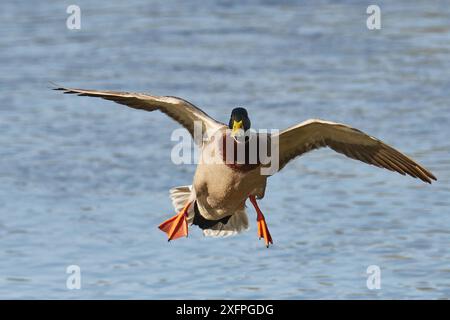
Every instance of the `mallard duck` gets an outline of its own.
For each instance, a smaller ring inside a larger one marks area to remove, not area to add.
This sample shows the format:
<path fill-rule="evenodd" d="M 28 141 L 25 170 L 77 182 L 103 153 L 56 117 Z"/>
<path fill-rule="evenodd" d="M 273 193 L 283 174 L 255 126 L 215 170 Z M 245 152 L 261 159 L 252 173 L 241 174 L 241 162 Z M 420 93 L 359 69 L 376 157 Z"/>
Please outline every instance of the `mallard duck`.
<path fill-rule="evenodd" d="M 248 219 L 245 206 L 247 198 L 255 208 L 257 217 L 257 230 L 259 238 L 263 238 L 267 247 L 273 243 L 265 218 L 256 201 L 264 197 L 268 175 L 261 172 L 264 165 L 259 159 L 251 164 L 246 156 L 244 161 L 237 161 L 235 155 L 228 161 L 222 144 L 232 138 L 234 148 L 239 142 L 247 145 L 249 140 L 245 133 L 251 130 L 251 122 L 246 108 L 236 108 L 232 110 L 228 125 L 217 121 L 186 100 L 171 96 L 155 96 L 147 94 L 123 92 L 89 90 L 58 87 L 53 89 L 69 94 L 102 98 L 137 109 L 152 111 L 158 110 L 166 114 L 185 128 L 194 137 L 195 123 L 199 124 L 204 132 L 211 133 L 196 142 L 201 151 L 201 156 L 191 185 L 177 187 L 170 190 L 170 195 L 177 214 L 160 224 L 158 228 L 167 234 L 168 241 L 188 236 L 188 225 L 196 225 L 203 230 L 204 235 L 217 237 L 234 235 L 248 229 Z M 311 119 L 268 136 L 267 141 L 275 141 L 278 153 L 278 172 L 282 169 L 293 159 L 312 150 L 324 147 L 328 147 L 350 158 L 416 178 L 428 183 L 437 179 L 433 174 L 410 158 L 376 138 L 359 130 L 343 124 L 315 119 Z"/>

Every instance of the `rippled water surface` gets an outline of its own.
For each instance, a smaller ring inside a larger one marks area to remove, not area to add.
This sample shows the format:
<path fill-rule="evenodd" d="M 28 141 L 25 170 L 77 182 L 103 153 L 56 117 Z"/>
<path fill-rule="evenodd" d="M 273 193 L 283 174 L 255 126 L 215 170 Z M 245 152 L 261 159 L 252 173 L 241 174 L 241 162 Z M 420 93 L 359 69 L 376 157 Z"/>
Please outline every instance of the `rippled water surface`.
<path fill-rule="evenodd" d="M 382 30 L 370 32 L 366 27 L 366 4 L 358 1 L 246 1 L 246 5 L 223 1 L 76 1 L 82 12 L 81 31 L 66 29 L 66 7 L 74 1 L 5 1 L 0 8 L 0 298 L 126 298 L 180 299 L 227 298 L 345 299 L 450 298 L 450 220 L 449 203 L 450 8 L 447 1 L 378 1 L 382 11 Z M 198 228 L 192 228 L 190 237 L 167 244 L 166 236 L 155 227 L 174 213 L 167 191 L 174 186 L 190 184 L 195 165 L 174 166 L 169 157 L 174 144 L 169 137 L 178 126 L 160 113 L 146 113 L 97 99 L 68 96 L 50 90 L 49 80 L 73 87 L 141 91 L 185 97 L 221 121 L 227 121 L 231 108 L 241 104 L 248 109 L 255 128 L 283 128 L 312 117 L 351 124 L 399 148 L 431 170 L 440 180 L 432 185 L 350 160 L 329 150 L 318 150 L 294 161 L 270 180 L 261 208 L 266 215 L 275 245 L 268 250 L 256 236 L 254 209 L 249 208 L 251 231 L 228 239 L 204 238 Z M 66 290 L 66 267 L 79 264 L 82 276 L 82 290 Z M 366 268 L 372 264 L 381 268 L 381 290 L 368 290 Z"/>

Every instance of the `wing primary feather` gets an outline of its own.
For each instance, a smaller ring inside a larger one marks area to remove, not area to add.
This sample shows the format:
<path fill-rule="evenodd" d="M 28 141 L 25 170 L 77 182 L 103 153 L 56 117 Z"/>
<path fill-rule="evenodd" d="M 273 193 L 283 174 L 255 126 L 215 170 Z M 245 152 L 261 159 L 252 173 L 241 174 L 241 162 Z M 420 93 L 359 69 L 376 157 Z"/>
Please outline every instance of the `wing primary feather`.
<path fill-rule="evenodd" d="M 61 91 L 65 94 L 75 94 L 79 96 L 87 96 L 101 98 L 136 109 L 151 111 L 159 110 L 180 124 L 194 136 L 194 124 L 198 122 L 202 123 L 203 132 L 212 129 L 217 129 L 226 126 L 210 117 L 202 110 L 191 103 L 181 98 L 165 96 L 155 96 L 147 94 L 124 92 L 120 92 L 105 90 L 101 91 L 97 90 L 90 90 L 65 88 L 52 83 L 56 87 L 52 90 Z"/>
<path fill-rule="evenodd" d="M 398 165 L 395 161 L 391 160 L 388 156 L 382 155 L 384 154 L 379 153 L 380 155 L 380 157 L 382 157 L 384 161 L 390 165 L 394 170 L 403 175 L 405 175 L 405 171 L 400 167 Z"/>
<path fill-rule="evenodd" d="M 280 168 L 282 168 L 291 160 L 296 157 L 313 149 L 317 149 L 323 146 L 327 146 L 337 152 L 345 155 L 350 158 L 359 160 L 366 163 L 405 175 L 409 175 L 429 183 L 437 178 L 430 172 L 405 155 L 393 148 L 385 144 L 380 140 L 364 133 L 363 131 L 342 124 L 315 119 L 311 119 L 284 130 L 279 134 L 280 146 Z"/>

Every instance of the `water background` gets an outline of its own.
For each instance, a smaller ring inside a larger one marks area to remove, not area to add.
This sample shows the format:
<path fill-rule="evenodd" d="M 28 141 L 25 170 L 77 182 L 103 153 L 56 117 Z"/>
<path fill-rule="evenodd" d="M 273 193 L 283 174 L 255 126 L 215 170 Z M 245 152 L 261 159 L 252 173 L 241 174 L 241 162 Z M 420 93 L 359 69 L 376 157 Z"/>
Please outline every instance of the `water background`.
<path fill-rule="evenodd" d="M 450 141 L 450 7 L 447 1 L 377 1 L 382 11 L 382 30 L 371 31 L 366 28 L 366 1 L 244 1 L 148 1 L 76 0 L 82 11 L 81 31 L 66 29 L 67 7 L 75 1 L 31 1 L 1 1 L 0 19 L 0 298 L 91 299 L 119 298 L 158 299 L 361 299 L 450 298 L 450 203 L 449 199 Z M 440 179 L 433 185 L 353 161 L 328 150 L 315 151 L 289 164 L 283 171 L 270 179 L 262 207 L 275 243 L 269 250 L 257 239 L 254 209 L 249 208 L 251 231 L 233 238 L 221 239 L 204 238 L 196 227 L 191 229 L 191 236 L 168 244 L 165 235 L 155 227 L 174 213 L 168 194 L 169 188 L 191 183 L 195 165 L 174 165 L 170 160 L 172 131 L 179 126 L 162 114 L 142 112 L 97 99 L 62 95 L 51 90 L 48 81 L 81 88 L 140 91 L 185 97 L 221 121 L 227 121 L 232 107 L 246 106 L 255 128 L 284 128 L 312 117 L 347 123 L 384 140 L 421 162 Z M 66 267 L 73 264 L 81 266 L 82 290 L 66 289 Z M 381 290 L 368 290 L 366 268 L 372 264 L 381 267 Z"/>

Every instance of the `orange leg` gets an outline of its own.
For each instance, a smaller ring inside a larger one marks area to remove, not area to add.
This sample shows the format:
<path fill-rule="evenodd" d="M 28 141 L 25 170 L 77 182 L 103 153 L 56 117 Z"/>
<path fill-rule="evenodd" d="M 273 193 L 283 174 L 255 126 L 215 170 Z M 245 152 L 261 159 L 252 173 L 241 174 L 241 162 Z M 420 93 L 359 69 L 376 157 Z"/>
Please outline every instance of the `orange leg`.
<path fill-rule="evenodd" d="M 185 206 L 178 214 L 165 221 L 159 225 L 159 229 L 166 233 L 168 236 L 168 241 L 174 240 L 184 236 L 188 236 L 187 212 L 192 202 L 188 202 Z"/>
<path fill-rule="evenodd" d="M 273 244 L 272 238 L 266 223 L 265 218 L 258 205 L 254 196 L 249 196 L 249 198 L 255 209 L 257 213 L 258 234 L 259 238 L 264 238 L 266 246 L 267 247 L 269 247 L 269 244 Z"/>

